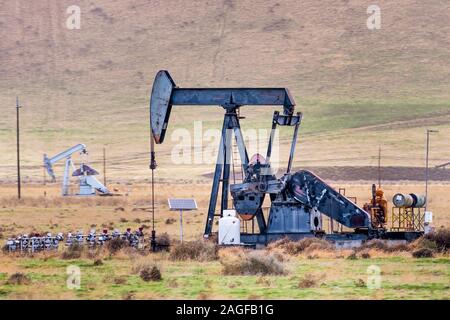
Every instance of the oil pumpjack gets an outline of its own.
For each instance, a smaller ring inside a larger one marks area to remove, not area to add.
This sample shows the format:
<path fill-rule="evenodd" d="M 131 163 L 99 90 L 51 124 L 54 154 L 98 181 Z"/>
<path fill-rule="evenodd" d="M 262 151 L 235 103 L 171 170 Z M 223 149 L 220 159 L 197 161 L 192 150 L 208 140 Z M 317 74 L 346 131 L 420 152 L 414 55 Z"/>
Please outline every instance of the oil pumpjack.
<path fill-rule="evenodd" d="M 205 239 L 211 236 L 215 217 L 234 219 L 229 214 L 229 194 L 231 193 L 233 206 L 236 213 L 244 219 L 256 219 L 259 232 L 240 232 L 239 242 L 246 244 L 264 244 L 285 237 L 297 240 L 305 237 L 320 236 L 330 240 L 365 240 L 370 238 L 386 236 L 386 228 L 372 223 L 370 214 L 330 186 L 311 171 L 303 170 L 291 173 L 298 134 L 302 119 L 302 114 L 295 111 L 295 102 L 288 89 L 284 88 L 178 88 L 168 72 L 163 70 L 157 73 L 153 85 L 150 101 L 150 125 L 153 138 L 157 145 L 163 143 L 170 117 L 171 107 L 192 105 L 205 106 L 221 106 L 225 111 L 217 160 L 215 168 L 204 234 Z M 261 106 L 282 106 L 283 110 L 274 112 L 272 120 L 272 129 L 265 158 L 259 155 L 250 162 L 244 142 L 239 119 L 239 109 L 246 105 Z M 273 174 L 270 162 L 275 131 L 278 126 L 294 127 L 288 164 L 285 173 L 278 178 Z M 230 184 L 230 166 L 232 138 L 233 133 L 235 139 L 243 169 L 243 179 L 241 183 Z M 322 228 L 322 213 L 351 231 L 338 233 L 326 234 Z M 267 221 L 263 213 L 263 203 L 267 194 L 270 198 L 271 203 Z M 221 185 L 220 213 L 215 212 Z M 417 234 L 404 235 L 414 238 Z"/>
<path fill-rule="evenodd" d="M 97 171 L 84 163 L 82 163 L 78 169 L 76 169 L 72 159 L 73 154 L 78 153 L 85 155 L 87 154 L 87 149 L 85 144 L 78 144 L 50 158 L 44 153 L 44 166 L 52 181 L 56 181 L 56 179 L 52 165 L 61 160 L 65 159 L 65 166 L 62 184 L 62 190 L 61 192 L 63 196 L 69 196 L 70 170 L 71 168 L 73 170 L 72 175 L 78 177 L 79 181 L 79 191 L 78 195 L 84 196 L 93 195 L 97 192 L 104 195 L 109 194 L 109 190 L 94 176 L 99 174 Z"/>

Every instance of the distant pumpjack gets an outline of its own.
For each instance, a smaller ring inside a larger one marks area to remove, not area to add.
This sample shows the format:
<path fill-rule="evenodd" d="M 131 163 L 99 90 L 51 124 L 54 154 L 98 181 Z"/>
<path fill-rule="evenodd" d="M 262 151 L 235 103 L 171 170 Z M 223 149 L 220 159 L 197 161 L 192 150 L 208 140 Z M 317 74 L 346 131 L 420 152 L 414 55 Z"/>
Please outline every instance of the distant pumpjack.
<path fill-rule="evenodd" d="M 62 185 L 62 195 L 65 196 L 69 195 L 69 190 L 70 176 L 69 171 L 71 167 L 73 171 L 72 176 L 75 176 L 79 178 L 79 193 L 76 195 L 95 195 L 97 191 L 102 194 L 109 194 L 109 190 L 94 176 L 99 174 L 96 170 L 83 163 L 80 166 L 77 170 L 73 164 L 72 155 L 78 152 L 81 154 L 87 154 L 87 150 L 85 144 L 78 144 L 50 158 L 44 153 L 44 166 L 52 180 L 55 181 L 56 179 L 53 168 L 53 164 L 65 158 L 65 166 Z"/>

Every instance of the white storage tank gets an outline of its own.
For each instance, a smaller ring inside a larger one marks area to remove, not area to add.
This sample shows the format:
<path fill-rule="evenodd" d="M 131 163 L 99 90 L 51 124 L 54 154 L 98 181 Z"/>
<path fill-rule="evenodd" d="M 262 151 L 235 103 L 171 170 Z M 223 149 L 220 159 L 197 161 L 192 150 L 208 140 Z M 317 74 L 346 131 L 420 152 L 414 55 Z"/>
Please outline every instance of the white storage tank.
<path fill-rule="evenodd" d="M 240 245 L 240 220 L 236 216 L 236 210 L 223 210 L 223 217 L 219 219 L 218 243 L 220 245 Z"/>

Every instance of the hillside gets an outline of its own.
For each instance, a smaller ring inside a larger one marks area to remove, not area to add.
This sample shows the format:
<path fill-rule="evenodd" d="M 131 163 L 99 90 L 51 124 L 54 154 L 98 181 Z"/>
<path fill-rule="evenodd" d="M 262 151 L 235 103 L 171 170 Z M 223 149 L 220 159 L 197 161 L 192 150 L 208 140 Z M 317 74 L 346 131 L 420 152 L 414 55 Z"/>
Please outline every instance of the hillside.
<path fill-rule="evenodd" d="M 425 129 L 431 126 L 441 131 L 433 137 L 431 149 L 431 166 L 450 161 L 450 4 L 443 0 L 422 1 L 416 0 L 376 1 L 381 8 L 382 26 L 380 30 L 367 30 L 366 23 L 368 2 L 352 0 L 332 1 L 277 1 L 145 1 L 78 1 L 81 11 L 81 30 L 68 30 L 65 25 L 67 8 L 73 1 L 14 1 L 0 0 L 0 15 L 0 167 L 0 181 L 14 180 L 15 150 L 15 96 L 19 95 L 22 102 L 22 149 L 25 179 L 41 178 L 42 153 L 54 154 L 76 143 L 86 143 L 91 151 L 90 158 L 98 166 L 103 145 L 107 145 L 109 174 L 118 180 L 148 177 L 148 100 L 154 75 L 160 69 L 168 69 L 179 86 L 287 86 L 305 115 L 296 165 L 331 166 L 375 166 L 379 145 L 383 147 L 384 165 L 399 166 L 423 166 Z M 173 111 L 171 128 L 182 127 L 192 129 L 194 120 L 207 120 L 203 127 L 214 128 L 220 126 L 222 110 L 210 108 L 180 108 Z M 170 166 L 170 151 L 174 143 L 167 140 L 165 145 L 158 146 L 160 177 L 173 178 L 175 169 L 182 172 L 189 168 L 194 177 L 212 171 L 212 166 Z M 242 111 L 247 118 L 242 122 L 254 128 L 269 129 L 273 108 L 259 111 L 249 108 Z M 291 134 L 283 131 L 281 139 L 288 139 Z M 281 143 L 281 152 L 287 151 L 286 145 Z"/>

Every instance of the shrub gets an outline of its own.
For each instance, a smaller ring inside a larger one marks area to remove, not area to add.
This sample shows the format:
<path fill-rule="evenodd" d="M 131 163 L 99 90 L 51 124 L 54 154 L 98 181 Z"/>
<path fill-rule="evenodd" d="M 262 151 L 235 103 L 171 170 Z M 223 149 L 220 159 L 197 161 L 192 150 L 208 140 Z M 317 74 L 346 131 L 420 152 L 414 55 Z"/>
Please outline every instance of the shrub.
<path fill-rule="evenodd" d="M 366 287 L 366 284 L 364 280 L 360 278 L 355 281 L 355 286 L 358 287 Z"/>
<path fill-rule="evenodd" d="M 430 240 L 427 238 L 422 237 L 420 238 L 419 238 L 412 243 L 411 244 L 411 248 L 415 250 L 426 249 L 431 250 L 429 251 L 435 252 L 438 250 L 438 246 L 437 245 L 434 241 Z"/>
<path fill-rule="evenodd" d="M 103 247 L 96 247 L 94 248 L 89 248 L 89 250 L 84 250 L 82 251 L 86 253 L 87 258 L 95 260 L 102 260 L 100 259 L 104 256 L 105 250 L 105 248 Z"/>
<path fill-rule="evenodd" d="M 155 265 L 150 268 L 145 268 L 140 271 L 140 274 L 139 274 L 142 279 L 147 282 L 150 281 L 160 281 L 162 280 L 162 276 L 160 271 L 158 267 Z"/>
<path fill-rule="evenodd" d="M 434 242 L 439 250 L 442 251 L 447 251 L 450 247 L 450 229 L 442 227 L 437 230 L 424 236 L 427 239 Z"/>
<path fill-rule="evenodd" d="M 223 267 L 223 274 L 228 275 L 280 275 L 285 273 L 284 267 L 281 261 L 280 261 L 272 254 L 265 251 L 244 251 L 239 249 L 237 250 L 230 250 L 221 252 L 220 261 Z"/>
<path fill-rule="evenodd" d="M 316 286 L 317 282 L 317 280 L 312 276 L 313 275 L 307 274 L 299 281 L 298 286 L 300 288 L 310 288 Z"/>
<path fill-rule="evenodd" d="M 156 238 L 157 245 L 161 247 L 160 248 L 168 250 L 168 248 L 171 244 L 171 240 L 169 235 L 165 232 L 158 236 Z"/>
<path fill-rule="evenodd" d="M 170 251 L 170 260 L 190 260 L 203 261 L 218 260 L 218 248 L 216 244 L 208 241 L 193 241 L 191 242 L 184 242 L 179 244 L 172 247 Z"/>
<path fill-rule="evenodd" d="M 433 252 L 431 249 L 425 248 L 420 248 L 414 251 L 413 250 L 412 256 L 415 258 L 429 258 L 433 257 Z"/>
<path fill-rule="evenodd" d="M 352 252 L 348 257 L 347 255 L 347 259 L 350 260 L 356 260 L 357 258 L 356 252 Z"/>
<path fill-rule="evenodd" d="M 83 251 L 83 247 L 77 244 L 73 244 L 67 248 L 62 254 L 62 259 L 70 260 L 71 259 L 79 259 L 81 256 Z"/>
<path fill-rule="evenodd" d="M 256 281 L 256 283 L 264 286 L 269 287 L 271 286 L 271 282 L 269 278 L 268 280 L 265 276 L 263 276 L 259 277 Z"/>
<path fill-rule="evenodd" d="M 28 276 L 23 273 L 18 272 L 13 274 L 8 278 L 7 283 L 7 284 L 14 285 L 18 285 L 29 284 L 30 282 L 30 278 L 29 280 Z"/>
<path fill-rule="evenodd" d="M 96 259 L 93 264 L 95 266 L 99 266 L 103 265 L 103 261 L 100 259 Z"/>
<path fill-rule="evenodd" d="M 141 257 L 136 260 L 134 260 L 131 270 L 133 274 L 137 274 L 138 275 L 145 281 L 158 281 L 162 279 L 161 271 L 160 268 L 153 259 L 149 259 L 148 257 Z"/>
<path fill-rule="evenodd" d="M 126 241 L 120 238 L 114 238 L 109 241 L 107 245 L 107 248 L 110 253 L 113 254 L 117 253 L 117 252 L 126 246 Z"/>
<path fill-rule="evenodd" d="M 170 225 L 168 224 L 172 224 L 176 222 L 176 219 L 172 218 L 169 218 L 165 220 L 165 224 Z"/>
<path fill-rule="evenodd" d="M 118 285 L 125 284 L 127 283 L 127 281 L 126 277 L 122 276 L 118 276 L 120 277 L 114 277 L 113 282 Z"/>
<path fill-rule="evenodd" d="M 365 259 L 369 259 L 370 258 L 370 254 L 367 252 L 363 252 L 361 255 L 362 258 Z"/>

